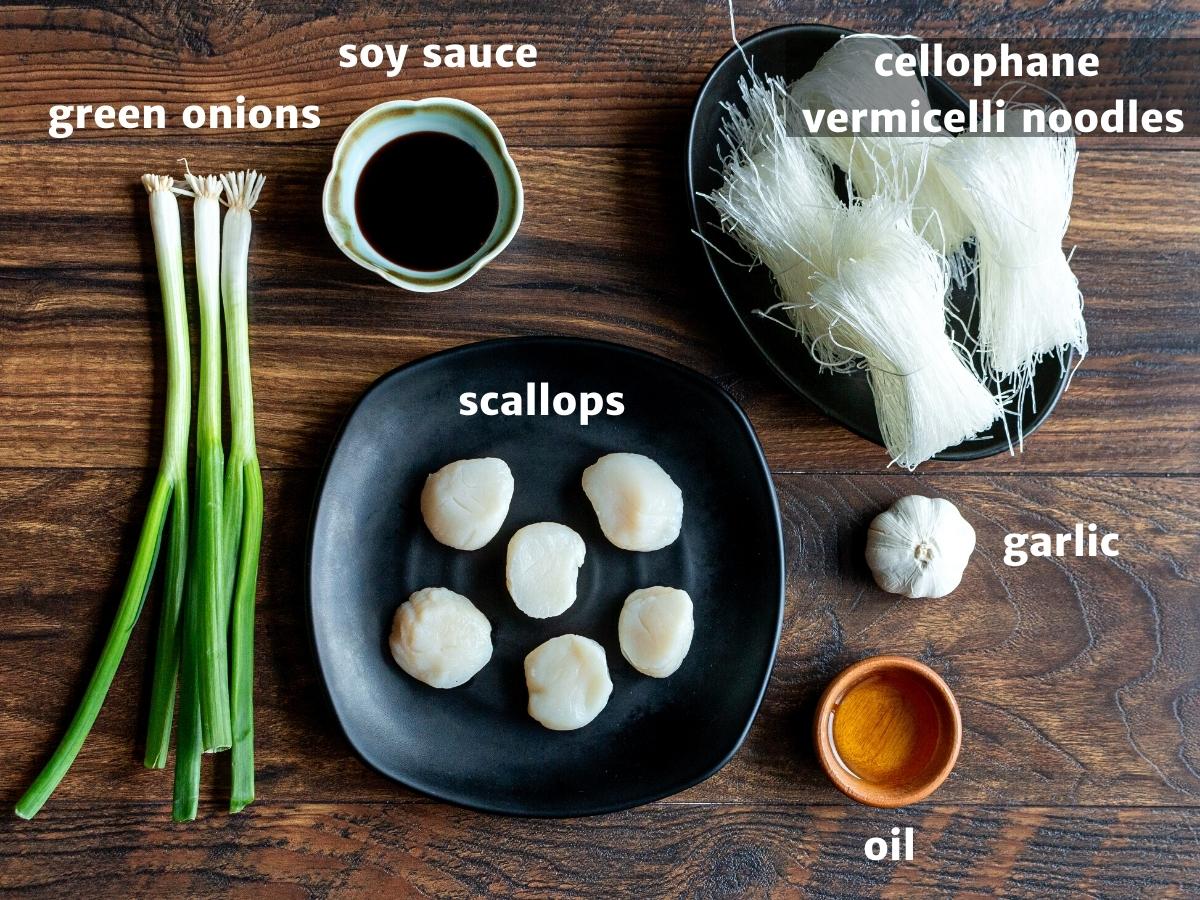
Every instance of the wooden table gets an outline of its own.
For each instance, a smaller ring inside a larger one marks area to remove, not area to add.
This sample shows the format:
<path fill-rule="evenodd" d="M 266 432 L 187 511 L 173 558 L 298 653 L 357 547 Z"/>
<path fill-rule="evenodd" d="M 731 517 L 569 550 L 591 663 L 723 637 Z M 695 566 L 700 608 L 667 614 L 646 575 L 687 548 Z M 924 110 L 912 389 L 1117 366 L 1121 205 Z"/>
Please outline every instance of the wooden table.
<path fill-rule="evenodd" d="M 256 222 L 251 281 L 254 376 L 267 511 L 257 637 L 259 803 L 234 819 L 223 813 L 225 764 L 207 765 L 200 821 L 170 824 L 170 775 L 140 768 L 153 599 L 96 727 L 71 773 L 35 822 L 0 815 L 0 888 L 46 894 L 397 893 L 906 895 L 1007 893 L 1195 896 L 1200 890 L 1200 383 L 1199 157 L 1195 150 L 1089 142 L 1080 160 L 1071 230 L 1093 349 L 1054 416 L 1019 456 L 923 467 L 913 476 L 888 468 L 881 450 L 833 425 L 784 389 L 755 357 L 722 308 L 685 219 L 683 135 L 696 86 L 731 41 L 721 2 L 399 4 L 278 2 L 195 11 L 171 2 L 91 9 L 30 5 L 0 10 L 0 604 L 0 800 L 7 811 L 44 760 L 74 707 L 114 609 L 159 450 L 164 368 L 158 294 L 139 175 L 144 171 L 254 167 L 270 175 Z M 544 333 L 601 337 L 658 352 L 715 377 L 746 407 L 772 464 L 785 521 L 789 584 L 784 632 L 766 700 L 744 747 L 722 772 L 678 797 L 629 812 L 584 820 L 526 821 L 475 814 L 424 799 L 375 774 L 354 756 L 324 708 L 305 629 L 303 570 L 307 524 L 318 468 L 347 405 L 381 372 L 430 352 L 485 337 Z M 320 188 L 341 128 L 383 98 L 453 94 L 487 109 L 507 136 L 526 185 L 526 221 L 510 249 L 481 275 L 448 295 L 407 295 L 354 266 L 335 249 L 320 223 Z M 846 663 L 883 650 L 918 656 L 942 672 L 961 702 L 966 736 L 958 769 L 931 801 L 899 812 L 873 812 L 842 799 L 815 766 L 807 729 L 820 687 Z M 855 28 L 940 35 L 1197 34 L 1196 2 L 1034 5 L 835 3 L 737 3 L 741 33 L 812 17 Z M 866 523 L 896 497 L 917 491 L 950 497 L 976 526 L 980 543 L 960 589 L 944 601 L 906 601 L 878 592 L 861 562 Z M 251 102 L 320 104 L 321 128 L 294 132 L 89 131 L 58 142 L 46 136 L 51 103 L 229 103 L 241 91 Z M 337 67 L 339 45 L 368 42 L 533 41 L 539 49 L 537 69 L 493 74 L 411 69 L 398 78 Z M 1005 533 L 1068 530 L 1077 520 L 1121 533 L 1119 559 L 1036 560 L 1017 570 L 1002 563 Z M 868 863 L 862 845 L 898 825 L 916 828 L 916 861 Z"/>

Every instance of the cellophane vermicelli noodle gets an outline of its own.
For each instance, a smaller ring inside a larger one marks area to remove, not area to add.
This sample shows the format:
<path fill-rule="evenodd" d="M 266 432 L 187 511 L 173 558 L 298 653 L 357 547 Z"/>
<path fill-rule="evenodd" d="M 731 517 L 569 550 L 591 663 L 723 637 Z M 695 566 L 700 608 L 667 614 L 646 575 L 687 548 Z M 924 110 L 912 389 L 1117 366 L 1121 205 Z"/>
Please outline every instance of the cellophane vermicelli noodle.
<path fill-rule="evenodd" d="M 911 202 L 913 228 L 951 263 L 952 272 L 961 279 L 968 264 L 960 249 L 972 233 L 971 225 L 929 164 L 930 158 L 953 139 L 949 134 L 815 134 L 811 136 L 816 147 L 846 173 L 854 192 L 863 197 L 883 196 Z M 874 65 L 879 54 L 901 52 L 896 42 L 871 35 L 850 35 L 838 41 L 805 75 L 793 83 L 788 94 L 794 106 L 790 121 L 793 132 L 803 133 L 807 127 L 800 109 L 825 110 L 893 110 L 927 112 L 931 105 L 920 80 L 913 74 L 879 75 Z"/>
<path fill-rule="evenodd" d="M 881 433 L 893 460 L 907 469 L 988 427 L 1000 414 L 1000 404 L 965 365 L 965 352 L 946 335 L 944 304 L 948 276 L 944 258 L 912 229 L 911 203 L 882 196 L 845 205 L 836 197 L 829 168 L 815 152 L 810 138 L 788 136 L 780 83 L 751 76 L 742 85 L 743 108 L 731 110 L 723 133 L 730 146 L 724 157 L 724 184 L 708 198 L 720 214 L 723 228 L 758 262 L 766 263 L 775 277 L 780 300 L 819 364 L 841 371 L 865 366 L 872 387 Z"/>
<path fill-rule="evenodd" d="M 995 135 L 962 135 L 938 154 L 933 166 L 975 226 L 978 260 L 979 346 L 996 377 L 1012 384 L 1019 398 L 1026 395 L 1037 365 L 1046 355 L 1059 355 L 1064 362 L 1072 349 L 1086 355 L 1087 337 L 1081 291 L 1062 247 L 1068 224 L 1077 154 L 1073 135 L 1003 133 Z"/>

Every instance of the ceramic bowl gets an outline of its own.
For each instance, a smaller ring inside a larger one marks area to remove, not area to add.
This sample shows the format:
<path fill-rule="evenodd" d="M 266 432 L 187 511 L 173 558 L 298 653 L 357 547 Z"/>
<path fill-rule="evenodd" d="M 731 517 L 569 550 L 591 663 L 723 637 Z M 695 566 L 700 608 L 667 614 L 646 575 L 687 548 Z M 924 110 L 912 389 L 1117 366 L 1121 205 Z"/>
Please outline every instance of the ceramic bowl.
<path fill-rule="evenodd" d="M 961 715 L 955 697 L 941 677 L 930 667 L 913 659 L 897 655 L 881 655 L 861 660 L 842 671 L 828 686 L 819 700 L 814 720 L 814 739 L 818 760 L 829 778 L 840 791 L 859 803 L 880 808 L 897 808 L 924 800 L 943 783 L 954 767 L 961 747 L 962 733 Z M 884 783 L 865 780 L 851 771 L 838 754 L 833 741 L 833 719 L 839 704 L 852 688 L 867 678 L 891 673 L 907 675 L 923 686 L 933 706 L 936 732 L 927 762 L 920 771 L 899 783 Z"/>
<path fill-rule="evenodd" d="M 370 108 L 350 124 L 339 141 L 324 188 L 323 210 L 326 227 L 337 246 L 353 261 L 390 282 L 413 292 L 442 292 L 465 282 L 506 247 L 517 231 L 523 214 L 523 192 L 520 177 L 499 130 L 483 111 L 468 103 L 450 98 L 429 98 L 415 101 L 395 99 Z M 433 131 L 451 135 L 469 143 L 486 161 L 495 179 L 500 199 L 496 223 L 482 247 L 471 256 L 452 267 L 436 271 L 415 270 L 398 265 L 377 252 L 362 233 L 355 214 L 355 195 L 358 181 L 368 160 L 384 145 L 401 136 L 420 131 Z"/>

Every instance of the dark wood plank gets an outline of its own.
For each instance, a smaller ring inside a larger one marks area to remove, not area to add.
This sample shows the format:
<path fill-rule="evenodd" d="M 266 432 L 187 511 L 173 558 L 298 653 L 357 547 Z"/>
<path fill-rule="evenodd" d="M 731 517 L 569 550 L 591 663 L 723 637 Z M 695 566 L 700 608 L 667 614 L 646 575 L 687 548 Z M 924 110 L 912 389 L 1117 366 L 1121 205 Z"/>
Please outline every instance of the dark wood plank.
<path fill-rule="evenodd" d="M 462 897 L 489 895 L 578 897 L 615 896 L 802 896 L 815 898 L 995 896 L 1078 897 L 1190 897 L 1200 892 L 1200 873 L 1194 864 L 1200 815 L 1195 809 L 924 807 L 889 813 L 851 806 L 661 804 L 624 814 L 551 822 L 484 816 L 430 803 L 301 803 L 254 807 L 231 821 L 221 810 L 203 809 L 204 820 L 185 826 L 164 825 L 165 805 L 74 802 L 61 808 L 53 822 L 16 825 L 0 847 L 0 888 L 49 895 L 76 890 L 85 871 L 89 893 L 201 897 L 237 895 L 292 897 L 364 895 Z M 897 826 L 915 828 L 913 862 L 869 862 L 863 855 L 864 842 Z"/>
<path fill-rule="evenodd" d="M 738 332 L 712 284 L 686 219 L 678 149 L 515 149 L 529 195 L 524 226 L 509 251 L 477 278 L 447 296 L 401 292 L 347 261 L 331 243 L 316 212 L 331 146 L 272 147 L 254 163 L 272 173 L 257 221 L 252 263 L 253 345 L 261 454 L 267 466 L 314 466 L 322 460 L 337 423 L 357 395 L 379 374 L 427 353 L 479 338 L 531 333 L 560 333 L 605 338 L 662 353 L 718 378 L 747 408 L 775 469 L 874 471 L 887 466 L 883 450 L 842 430 L 781 386 Z M 175 152 L 118 142 L 41 148 L 0 146 L 0 158 L 14 182 L 43 182 L 38 191 L 15 191 L 0 216 L 0 342 L 0 466 L 142 466 L 157 452 L 161 359 L 157 289 L 137 173 L 148 166 L 175 168 Z M 1200 473 L 1200 283 L 1190 275 L 1200 255 L 1194 211 L 1200 201 L 1200 154 L 1097 151 L 1081 160 L 1070 240 L 1085 295 L 1092 350 L 1057 411 L 1020 456 L 927 467 L 935 471 L 1134 472 Z M 196 166 L 232 166 L 245 156 L 225 148 L 192 158 Z M 1145 178 L 1173 186 L 1169 194 L 1145 192 Z M 79 193 L 79 171 L 87 171 L 92 189 Z"/>
<path fill-rule="evenodd" d="M 807 732 L 818 691 L 840 668 L 860 657 L 889 650 L 922 658 L 944 674 L 961 703 L 967 736 L 957 771 L 935 797 L 939 802 L 1061 804 L 1193 804 L 1200 793 L 1200 710 L 1194 674 L 1200 669 L 1200 623 L 1195 614 L 1200 526 L 1200 479 L 814 475 L 779 477 L 789 563 L 788 603 L 779 657 L 766 700 L 748 743 L 724 771 L 682 796 L 687 800 L 830 802 L 838 797 L 814 763 Z M 135 471 L 0 471 L 0 669 L 6 685 L 0 703 L 0 801 L 13 801 L 58 736 L 107 625 L 148 483 Z M 355 760 L 326 710 L 308 646 L 303 566 L 313 473 L 271 472 L 267 479 L 267 526 L 258 616 L 257 723 L 260 795 L 266 802 L 411 797 Z M 895 497 L 917 491 L 951 498 L 978 530 L 979 546 L 959 590 L 941 601 L 911 601 L 882 594 L 872 583 L 862 560 L 866 526 Z M 141 770 L 137 749 L 145 698 L 147 644 L 155 619 L 146 615 L 96 730 L 55 802 L 99 797 L 156 801 L 169 795 L 169 775 Z M 1122 533 L 1118 559 L 1035 560 L 1018 570 L 1002 563 L 1005 531 L 1067 531 L 1078 520 Z M 209 797 L 222 796 L 222 779 L 205 776 Z"/>
<path fill-rule="evenodd" d="M 197 6 L 154 1 L 6 7 L 0 15 L 0 161 L 7 189 L 0 210 L 0 765 L 0 803 L 11 805 L 59 736 L 107 627 L 147 495 L 161 412 L 162 350 L 151 252 L 136 175 L 149 168 L 257 166 L 271 176 L 258 219 L 252 270 L 254 363 L 268 511 L 257 636 L 259 802 L 237 819 L 224 816 L 224 763 L 207 761 L 201 823 L 168 823 L 169 776 L 139 766 L 153 601 L 80 762 L 35 823 L 0 815 L 0 892 L 51 896 L 86 888 L 101 894 L 316 896 L 371 893 L 447 895 L 1162 896 L 1200 895 L 1200 721 L 1196 554 L 1200 553 L 1200 308 L 1197 143 L 1084 141 L 1070 235 L 1094 348 L 1057 412 L 1020 458 L 924 467 L 918 477 L 885 472 L 882 451 L 834 426 L 784 391 L 736 333 L 707 277 L 684 213 L 683 134 L 698 83 L 730 43 L 726 6 L 706 0 L 561 5 L 556 0 L 307 4 L 289 0 Z M 371 379 L 398 364 L 468 340 L 525 333 L 586 334 L 654 350 L 716 377 L 748 408 L 777 476 L 788 541 L 788 606 L 777 666 L 759 718 L 740 754 L 711 780 L 668 802 L 600 819 L 540 822 L 481 816 L 424 800 L 375 774 L 353 756 L 324 705 L 306 638 L 303 559 L 315 474 L 342 413 Z M 527 218 L 514 246 L 479 278 L 449 296 L 403 295 L 350 264 L 334 250 L 319 221 L 320 187 L 339 131 L 367 105 L 395 96 L 455 95 L 484 107 L 504 129 L 526 182 Z M 944 674 L 962 702 L 966 733 L 960 766 L 930 804 L 882 814 L 846 802 L 817 771 L 806 733 L 820 687 L 847 662 L 884 650 L 920 656 Z M 1027 4 L 834 3 L 820 17 L 851 28 L 930 35 L 1200 35 L 1197 0 Z M 951 497 L 975 525 L 981 542 L 960 590 L 943 601 L 904 601 L 878 592 L 861 562 L 866 523 L 895 497 L 916 491 Z M 61 102 L 228 102 L 240 91 L 257 103 L 319 102 L 324 124 L 314 132 L 83 134 L 64 142 L 46 137 L 48 105 Z M 336 68 L 341 43 L 516 40 L 539 45 L 536 71 L 485 75 L 408 68 L 400 79 Z M 1040 561 L 1012 570 L 1001 561 L 1004 532 L 1065 529 L 1078 520 L 1122 532 L 1120 559 Z M 866 863 L 862 842 L 899 824 L 918 828 L 916 863 Z M 815 15 L 794 3 L 737 2 L 740 34 Z"/>
<path fill-rule="evenodd" d="M 731 43 L 727 5 L 709 0 L 650 0 L 635 7 L 608 3 L 565 5 L 552 0 L 442 4 L 359 2 L 337 7 L 337 13 L 298 2 L 273 3 L 248 17 L 240 4 L 218 4 L 202 13 L 157 0 L 142 4 L 100 3 L 97 9 L 27 7 L 9 12 L 0 33 L 0 78 L 6 79 L 4 133 L 9 139 L 46 140 L 48 106 L 68 100 L 79 104 L 169 102 L 176 112 L 188 103 L 230 103 L 241 92 L 253 103 L 319 103 L 324 127 L 339 130 L 369 104 L 398 96 L 452 95 L 485 107 L 512 139 L 553 144 L 657 143 L 665 123 L 681 127 L 698 83 Z M 1166 37 L 1197 33 L 1198 8 L 1194 0 L 1161 0 L 1155 3 L 1004 5 L 974 1 L 947 8 L 919 0 L 882 4 L 842 2 L 820 10 L 761 1 L 736 3 L 739 32 L 743 37 L 770 26 L 818 18 L 839 26 L 892 34 L 918 32 L 927 37 L 1045 35 Z M 531 71 L 478 73 L 406 67 L 401 76 L 390 80 L 380 71 L 338 69 L 338 47 L 346 42 L 444 43 L 531 41 L 539 47 L 539 65 Z M 217 137 L 244 146 L 295 140 L 289 133 L 269 131 Z M 71 140 L 106 140 L 95 131 Z"/>

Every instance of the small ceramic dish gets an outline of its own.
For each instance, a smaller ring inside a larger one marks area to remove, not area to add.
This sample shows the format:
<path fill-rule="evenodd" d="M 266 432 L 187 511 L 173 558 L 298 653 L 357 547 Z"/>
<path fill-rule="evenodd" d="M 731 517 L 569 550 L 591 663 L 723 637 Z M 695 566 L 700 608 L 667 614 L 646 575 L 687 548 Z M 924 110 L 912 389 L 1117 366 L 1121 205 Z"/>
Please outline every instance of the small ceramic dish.
<path fill-rule="evenodd" d="M 523 191 L 519 174 L 498 128 L 483 111 L 466 102 L 441 97 L 418 100 L 393 100 L 372 107 L 352 122 L 340 138 L 323 192 L 323 210 L 326 227 L 335 243 L 351 260 L 398 286 L 414 292 L 435 292 L 450 289 L 469 279 L 507 246 L 517 232 L 523 213 Z M 380 148 L 398 137 L 424 130 L 452 135 L 468 143 L 485 159 L 497 184 L 499 207 L 496 221 L 486 241 L 474 254 L 451 268 L 435 271 L 424 271 L 402 267 L 380 254 L 365 237 L 354 214 L 357 183 L 368 161 Z"/>
<path fill-rule="evenodd" d="M 896 655 L 882 655 L 861 660 L 842 671 L 827 687 L 818 703 L 814 719 L 814 739 L 819 763 L 836 787 L 853 800 L 877 808 L 897 808 L 924 800 L 944 782 L 955 765 L 961 745 L 962 729 L 959 705 L 947 685 L 933 669 L 913 659 Z M 856 772 L 838 751 L 834 723 L 839 712 L 856 717 L 844 727 L 859 740 L 859 760 L 868 762 Z M 880 774 L 887 766 L 878 763 L 894 750 L 898 733 L 905 750 L 905 764 L 890 768 L 895 777 L 884 777 Z M 874 679 L 877 685 L 870 700 L 839 709 L 852 690 Z"/>

